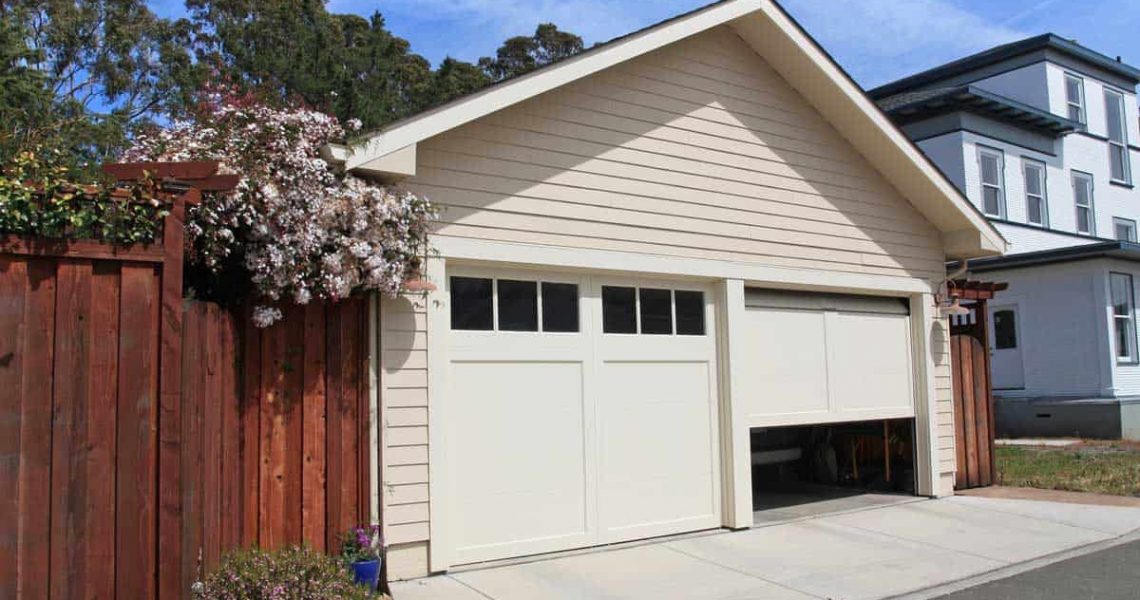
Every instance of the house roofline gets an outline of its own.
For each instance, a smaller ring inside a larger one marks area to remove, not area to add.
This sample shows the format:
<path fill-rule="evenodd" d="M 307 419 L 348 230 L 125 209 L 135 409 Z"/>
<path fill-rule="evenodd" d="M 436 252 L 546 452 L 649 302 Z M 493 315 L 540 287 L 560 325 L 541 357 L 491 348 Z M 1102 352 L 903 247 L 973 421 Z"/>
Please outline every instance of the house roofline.
<path fill-rule="evenodd" d="M 903 78 L 871 89 L 867 92 L 872 98 L 880 99 L 921 87 L 1032 52 L 1043 49 L 1051 49 L 1099 68 L 1136 83 L 1140 83 L 1140 69 L 1116 60 L 1052 33 L 1047 33 L 995 47 Z"/>
<path fill-rule="evenodd" d="M 1083 124 L 972 85 L 947 88 L 944 92 L 882 109 L 901 125 L 955 111 L 971 111 L 1004 121 L 1020 128 L 1046 132 L 1055 136 L 1060 136 L 1075 132 L 1083 132 L 1087 127 Z M 891 99 L 885 98 L 880 101 L 880 106 Z"/>
<path fill-rule="evenodd" d="M 1140 262 L 1140 244 L 1132 242 L 1110 240 L 1089 244 L 990 258 L 974 259 L 969 262 L 969 271 L 974 274 L 986 272 L 1081 261 L 1103 258 L 1112 258 L 1136 262 Z M 951 263 L 950 269 L 961 263 Z"/>

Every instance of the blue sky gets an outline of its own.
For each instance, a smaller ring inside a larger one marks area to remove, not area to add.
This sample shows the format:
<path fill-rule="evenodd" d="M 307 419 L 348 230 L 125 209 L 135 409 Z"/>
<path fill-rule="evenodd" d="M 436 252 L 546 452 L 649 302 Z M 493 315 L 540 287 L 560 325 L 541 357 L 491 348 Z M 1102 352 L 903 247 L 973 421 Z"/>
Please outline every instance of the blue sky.
<path fill-rule="evenodd" d="M 1121 55 L 1126 62 L 1140 66 L 1140 44 L 1136 35 L 1140 28 L 1140 11 L 1132 0 L 785 0 L 781 3 L 864 87 L 871 87 L 1001 43 L 1045 32 L 1054 32 L 1110 56 Z M 589 44 L 609 39 L 706 4 L 708 0 L 329 0 L 330 11 L 369 14 L 379 9 L 393 32 L 412 41 L 412 48 L 436 64 L 447 55 L 470 61 L 492 54 L 502 40 L 513 35 L 532 33 L 538 22 L 551 21 L 584 37 Z M 181 15 L 181 0 L 151 0 L 152 7 L 162 15 Z"/>

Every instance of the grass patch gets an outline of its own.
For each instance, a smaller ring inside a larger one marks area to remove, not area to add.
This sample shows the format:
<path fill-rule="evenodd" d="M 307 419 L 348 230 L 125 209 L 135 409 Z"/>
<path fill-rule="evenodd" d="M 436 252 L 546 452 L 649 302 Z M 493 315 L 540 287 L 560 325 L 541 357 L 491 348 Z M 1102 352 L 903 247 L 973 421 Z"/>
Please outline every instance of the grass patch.
<path fill-rule="evenodd" d="M 1140 497 L 1140 443 L 1116 441 L 1110 442 L 1086 441 L 1076 445 L 1065 447 L 996 447 L 997 484 L 1008 486 L 1096 493 Z"/>

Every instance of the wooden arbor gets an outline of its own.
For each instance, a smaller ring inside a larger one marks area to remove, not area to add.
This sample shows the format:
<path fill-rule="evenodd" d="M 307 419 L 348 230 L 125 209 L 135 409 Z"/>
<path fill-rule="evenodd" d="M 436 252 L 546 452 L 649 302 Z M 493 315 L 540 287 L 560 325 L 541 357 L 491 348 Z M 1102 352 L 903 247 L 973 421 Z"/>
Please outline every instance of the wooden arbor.
<path fill-rule="evenodd" d="M 970 314 L 950 316 L 952 375 L 954 407 L 955 442 L 957 465 L 955 489 L 991 486 L 994 482 L 994 418 L 989 349 L 988 314 L 987 302 L 998 292 L 1007 288 L 1007 284 L 964 280 L 958 280 L 949 284 L 949 298 L 958 299 Z"/>

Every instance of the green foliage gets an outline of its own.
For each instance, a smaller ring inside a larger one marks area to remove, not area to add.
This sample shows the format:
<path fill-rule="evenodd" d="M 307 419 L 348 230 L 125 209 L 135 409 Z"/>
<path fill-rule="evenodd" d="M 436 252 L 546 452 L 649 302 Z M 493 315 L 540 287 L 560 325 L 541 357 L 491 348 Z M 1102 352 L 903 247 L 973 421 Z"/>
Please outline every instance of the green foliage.
<path fill-rule="evenodd" d="M 20 152 L 35 148 L 59 150 L 62 162 L 77 174 L 92 175 L 99 164 L 116 159 L 142 129 L 193 113 L 195 100 L 207 82 L 230 84 L 278 107 L 302 104 L 333 115 L 346 124 L 358 119 L 367 131 L 477 90 L 493 82 L 521 74 L 582 51 L 582 39 L 549 23 L 540 25 L 533 35 L 507 39 L 494 57 L 486 57 L 474 64 L 447 57 L 434 71 L 427 60 L 413 51 L 408 41 L 393 34 L 378 11 L 369 17 L 329 13 L 325 0 L 186 0 L 189 17 L 175 20 L 160 18 L 148 9 L 146 0 L 0 0 L 0 164 L 7 164 Z"/>
<path fill-rule="evenodd" d="M 294 547 L 275 551 L 252 549 L 227 554 L 218 569 L 203 581 L 194 584 L 192 592 L 196 600 L 363 600 L 375 597 L 363 587 L 355 585 L 343 562 L 306 547 Z"/>
<path fill-rule="evenodd" d="M 0 233 L 34 236 L 51 239 L 94 239 L 121 245 L 154 242 L 160 229 L 162 220 L 169 212 L 157 198 L 155 186 L 148 181 L 127 189 L 103 184 L 80 186 L 67 180 L 68 167 L 56 165 L 33 152 L 22 152 L 14 157 L 0 176 Z M 49 156 L 59 156 L 56 152 L 48 152 Z"/>
<path fill-rule="evenodd" d="M 73 169 L 83 169 L 107 160 L 120 150 L 134 128 L 150 121 L 181 94 L 194 66 L 188 51 L 189 29 L 186 22 L 172 22 L 156 17 L 142 0 L 0 0 L 3 22 L 0 41 L 5 81 L 15 80 L 17 87 L 6 86 L 0 103 L 5 119 L 5 130 L 0 145 L 0 161 L 7 162 L 18 152 L 35 147 L 58 149 Z"/>
<path fill-rule="evenodd" d="M 554 23 L 543 23 L 538 26 L 533 36 L 518 36 L 507 39 L 498 50 L 494 58 L 486 57 L 479 59 L 479 65 L 493 80 L 498 81 L 523 74 L 538 68 L 581 52 L 584 46 L 582 38 L 572 33 L 560 31 Z"/>

